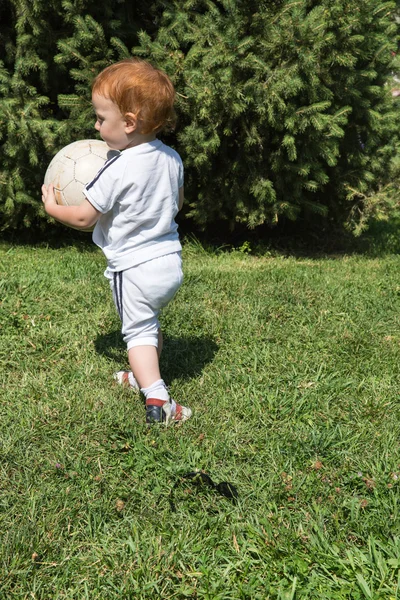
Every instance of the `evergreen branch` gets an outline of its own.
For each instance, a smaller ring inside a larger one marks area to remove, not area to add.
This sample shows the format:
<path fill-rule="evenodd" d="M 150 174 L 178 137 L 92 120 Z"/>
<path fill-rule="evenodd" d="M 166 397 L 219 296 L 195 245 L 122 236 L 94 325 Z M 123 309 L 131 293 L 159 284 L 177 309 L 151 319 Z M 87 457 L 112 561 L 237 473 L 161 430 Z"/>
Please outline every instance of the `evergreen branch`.
<path fill-rule="evenodd" d="M 293 2 L 290 4 L 283 10 L 279 13 L 277 15 L 271 22 L 272 25 L 274 25 L 277 21 L 282 19 L 283 15 L 288 12 L 291 8 L 302 5 L 302 2 L 300 1 L 295 1 L 297 2 Z"/>
<path fill-rule="evenodd" d="M 65 108 L 69 108 L 73 107 L 82 106 L 83 102 L 84 102 L 82 98 L 76 95 L 71 94 L 67 95 L 63 94 L 59 94 L 57 98 L 58 104 L 60 107 Z"/>

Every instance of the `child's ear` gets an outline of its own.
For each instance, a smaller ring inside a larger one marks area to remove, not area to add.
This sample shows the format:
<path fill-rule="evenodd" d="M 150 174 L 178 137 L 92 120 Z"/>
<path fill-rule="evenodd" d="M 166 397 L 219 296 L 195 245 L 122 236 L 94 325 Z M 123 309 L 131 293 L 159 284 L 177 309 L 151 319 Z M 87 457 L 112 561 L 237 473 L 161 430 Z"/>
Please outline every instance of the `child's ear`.
<path fill-rule="evenodd" d="M 137 129 L 137 118 L 136 114 L 132 113 L 126 113 L 125 116 L 125 130 L 127 134 L 132 133 Z"/>

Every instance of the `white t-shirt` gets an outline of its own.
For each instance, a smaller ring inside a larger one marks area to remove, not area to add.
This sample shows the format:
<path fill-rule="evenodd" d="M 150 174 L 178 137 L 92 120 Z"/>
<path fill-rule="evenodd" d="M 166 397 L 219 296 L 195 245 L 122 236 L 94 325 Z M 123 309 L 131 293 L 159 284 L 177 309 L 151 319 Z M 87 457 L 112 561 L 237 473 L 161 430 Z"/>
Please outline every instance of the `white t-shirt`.
<path fill-rule="evenodd" d="M 108 262 L 108 268 L 112 271 L 121 271 L 158 257 L 181 250 L 175 219 L 179 209 L 179 190 L 183 185 L 183 167 L 180 155 L 157 139 L 151 142 L 146 143 L 124 150 L 108 160 L 92 181 L 86 186 L 84 193 L 91 204 L 102 213 L 93 232 L 93 242 L 103 250 Z"/>

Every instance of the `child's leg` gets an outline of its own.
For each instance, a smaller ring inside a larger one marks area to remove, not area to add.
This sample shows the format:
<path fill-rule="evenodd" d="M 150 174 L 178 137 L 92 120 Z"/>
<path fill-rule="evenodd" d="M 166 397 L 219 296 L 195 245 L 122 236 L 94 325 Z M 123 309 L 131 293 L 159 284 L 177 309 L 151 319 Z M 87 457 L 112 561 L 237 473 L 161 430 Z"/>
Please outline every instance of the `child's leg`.
<path fill-rule="evenodd" d="M 177 404 L 170 396 L 160 373 L 159 364 L 159 355 L 162 349 L 162 335 L 159 328 L 158 315 L 161 308 L 167 305 L 175 294 L 182 281 L 182 272 L 180 255 L 176 253 L 148 261 L 121 273 L 115 274 L 113 285 L 114 298 L 122 320 L 122 333 L 127 344 L 129 361 L 133 376 L 146 399 L 146 422 L 184 421 L 192 415 L 190 409 Z"/>
<path fill-rule="evenodd" d="M 192 411 L 188 408 L 178 404 L 170 397 L 167 387 L 161 377 L 159 368 L 158 351 L 157 347 L 153 346 L 135 346 L 130 348 L 128 353 L 129 361 L 133 374 L 140 388 L 146 399 L 146 423 L 163 422 L 182 422 L 190 418 Z"/>
<path fill-rule="evenodd" d="M 140 388 L 146 388 L 156 381 L 161 379 L 159 364 L 158 348 L 154 346 L 136 346 L 131 348 L 128 352 L 129 363 L 134 376 Z"/>
<path fill-rule="evenodd" d="M 114 373 L 114 378 L 119 384 L 138 390 L 142 387 L 145 387 L 139 385 L 137 380 L 133 374 L 132 367 L 131 368 L 131 371 L 126 371 L 122 370 Z M 161 354 L 163 346 L 163 337 L 160 327 L 158 330 L 158 344 L 157 349 L 158 359 L 160 359 Z M 130 365 L 131 366 L 131 360 L 129 359 Z M 129 352 L 128 354 L 128 359 L 129 357 Z"/>

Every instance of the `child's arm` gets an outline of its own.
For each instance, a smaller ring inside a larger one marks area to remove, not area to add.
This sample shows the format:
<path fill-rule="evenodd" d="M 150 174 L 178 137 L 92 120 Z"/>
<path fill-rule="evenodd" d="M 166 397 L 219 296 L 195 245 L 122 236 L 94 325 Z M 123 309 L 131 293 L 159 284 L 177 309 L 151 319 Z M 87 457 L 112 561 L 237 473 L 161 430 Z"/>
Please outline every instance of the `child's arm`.
<path fill-rule="evenodd" d="M 178 210 L 180 211 L 182 208 L 184 201 L 184 188 L 182 187 L 180 188 L 179 189 L 179 197 Z"/>
<path fill-rule="evenodd" d="M 47 188 L 44 184 L 42 187 L 42 199 L 46 213 L 60 222 L 66 225 L 76 228 L 86 229 L 92 227 L 97 221 L 101 214 L 101 213 L 94 208 L 86 198 L 80 206 L 66 206 L 56 204 L 53 186 L 51 183 Z"/>

